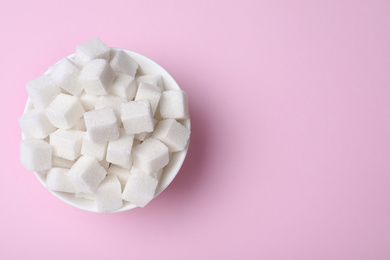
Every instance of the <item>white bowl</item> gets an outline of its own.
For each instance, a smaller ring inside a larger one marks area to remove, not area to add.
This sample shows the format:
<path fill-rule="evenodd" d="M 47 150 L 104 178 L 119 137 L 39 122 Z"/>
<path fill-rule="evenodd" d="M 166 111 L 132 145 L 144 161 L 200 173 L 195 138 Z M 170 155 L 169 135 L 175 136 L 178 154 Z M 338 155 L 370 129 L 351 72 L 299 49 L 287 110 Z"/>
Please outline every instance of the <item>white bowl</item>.
<path fill-rule="evenodd" d="M 162 76 L 165 90 L 180 90 L 179 86 L 169 73 L 154 61 L 140 54 L 130 51 L 121 49 L 138 62 L 139 66 L 138 73 L 142 75 L 151 74 L 158 74 Z M 187 153 L 189 145 L 189 142 L 185 149 L 179 152 L 175 152 L 170 158 L 169 164 L 163 169 L 163 174 L 156 190 L 155 197 L 159 195 L 163 191 L 164 191 L 173 180 L 179 171 L 183 163 Z M 80 198 L 76 198 L 74 194 L 49 190 L 54 196 L 74 207 L 88 211 L 94 212 L 98 212 L 94 201 Z M 129 210 L 134 208 L 137 206 L 126 201 L 123 201 L 124 203 L 122 207 L 114 212 L 119 212 Z M 45 175 L 35 172 L 34 173 L 42 184 L 46 189 Z M 34 108 L 32 102 L 28 98 L 24 112 Z M 190 118 L 189 119 L 179 121 L 190 130 Z M 74 54 L 67 57 L 72 60 L 74 59 Z M 24 139 L 23 134 L 21 139 Z"/>

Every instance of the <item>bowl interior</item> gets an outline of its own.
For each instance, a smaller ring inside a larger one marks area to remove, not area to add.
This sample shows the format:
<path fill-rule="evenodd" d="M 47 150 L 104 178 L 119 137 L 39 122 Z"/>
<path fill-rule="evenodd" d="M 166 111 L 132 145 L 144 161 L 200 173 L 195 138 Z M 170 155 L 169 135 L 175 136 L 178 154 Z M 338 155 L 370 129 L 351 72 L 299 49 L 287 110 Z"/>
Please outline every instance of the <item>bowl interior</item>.
<path fill-rule="evenodd" d="M 179 90 L 180 88 L 176 82 L 168 72 L 155 62 L 140 54 L 127 50 L 123 50 L 139 63 L 139 68 L 138 73 L 142 75 L 154 74 L 158 74 L 162 76 L 165 90 Z M 189 143 L 183 151 L 173 153 L 173 154 L 170 158 L 169 164 L 163 169 L 163 174 L 156 190 L 155 197 L 159 195 L 163 191 L 164 191 L 173 180 L 179 171 L 183 163 L 187 153 Z M 94 201 L 75 197 L 74 194 L 54 191 L 48 191 L 61 200 L 77 208 L 93 212 L 97 212 Z M 124 201 L 123 207 L 113 212 L 119 212 L 129 210 L 135 208 L 136 206 L 126 201 Z M 35 172 L 38 179 L 46 189 L 45 175 Z M 33 108 L 32 102 L 28 98 L 25 109 L 25 112 Z M 190 130 L 190 118 L 189 119 L 179 121 Z M 67 57 L 72 60 L 74 58 L 74 54 Z"/>

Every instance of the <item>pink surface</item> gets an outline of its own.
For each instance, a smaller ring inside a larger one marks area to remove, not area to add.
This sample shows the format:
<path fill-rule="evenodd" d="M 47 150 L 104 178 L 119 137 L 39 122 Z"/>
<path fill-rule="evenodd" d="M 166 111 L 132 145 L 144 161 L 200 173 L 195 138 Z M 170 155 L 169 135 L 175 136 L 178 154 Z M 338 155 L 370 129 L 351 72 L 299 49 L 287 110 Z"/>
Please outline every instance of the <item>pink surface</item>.
<path fill-rule="evenodd" d="M 306 259 L 390 259 L 390 1 L 106 1 L 2 1 L 0 5 L 1 89 L 0 113 L 3 126 L 1 133 L 1 162 L 4 168 L 1 176 L 0 259 Z M 93 37 L 99 37 L 109 45 L 136 51 L 154 60 L 167 69 L 189 96 L 193 132 L 189 153 L 180 173 L 168 189 L 145 208 L 116 214 L 97 214 L 81 211 L 60 201 L 43 188 L 34 175 L 22 167 L 18 159 L 21 133 L 16 119 L 22 114 L 27 97 L 24 83 L 38 76 L 59 59 L 74 52 L 75 46 Z"/>

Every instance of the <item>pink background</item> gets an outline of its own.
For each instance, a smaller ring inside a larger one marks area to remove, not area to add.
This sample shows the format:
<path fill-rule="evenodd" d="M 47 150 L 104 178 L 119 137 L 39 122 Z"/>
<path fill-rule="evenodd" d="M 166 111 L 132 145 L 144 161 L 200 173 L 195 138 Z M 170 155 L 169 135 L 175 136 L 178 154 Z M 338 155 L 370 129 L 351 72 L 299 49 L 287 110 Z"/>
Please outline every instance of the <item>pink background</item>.
<path fill-rule="evenodd" d="M 143 1 L 10 1 L 0 0 L 0 85 L 3 92 L 0 96 L 1 134 L 1 173 L 0 259 L 149 259 L 390 259 L 390 1 Z M 97 36 L 110 46 L 125 48 L 145 55 L 166 68 L 188 94 L 193 128 L 189 153 L 181 171 L 170 187 L 145 208 L 116 214 L 95 214 L 76 209 L 60 201 L 43 188 L 34 175 L 22 167 L 18 159 L 21 133 L 16 119 L 22 114 L 27 97 L 25 83 L 41 74 L 59 59 L 74 52 L 76 45 Z"/>

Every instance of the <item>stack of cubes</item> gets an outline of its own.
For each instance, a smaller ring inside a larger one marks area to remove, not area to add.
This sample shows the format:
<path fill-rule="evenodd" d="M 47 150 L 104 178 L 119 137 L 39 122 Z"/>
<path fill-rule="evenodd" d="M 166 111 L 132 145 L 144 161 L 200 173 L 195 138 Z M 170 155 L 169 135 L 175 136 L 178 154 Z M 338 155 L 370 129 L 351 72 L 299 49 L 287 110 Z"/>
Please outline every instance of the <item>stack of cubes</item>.
<path fill-rule="evenodd" d="M 27 92 L 34 107 L 19 118 L 19 123 L 24 137 L 20 145 L 20 159 L 24 167 L 46 176 L 46 187 L 52 191 L 74 193 L 77 198 L 95 200 L 97 210 L 103 212 L 115 211 L 123 207 L 123 200 L 140 207 L 147 205 L 154 197 L 165 166 L 169 163 L 170 153 L 184 150 L 189 142 L 190 130 L 180 123 L 180 119 L 189 119 L 187 95 L 183 90 L 165 90 L 162 77 L 158 75 L 140 75 L 138 63 L 124 51 L 110 48 L 96 38 L 77 46 L 74 58 L 66 58 L 49 68 L 48 72 L 26 84 Z"/>

